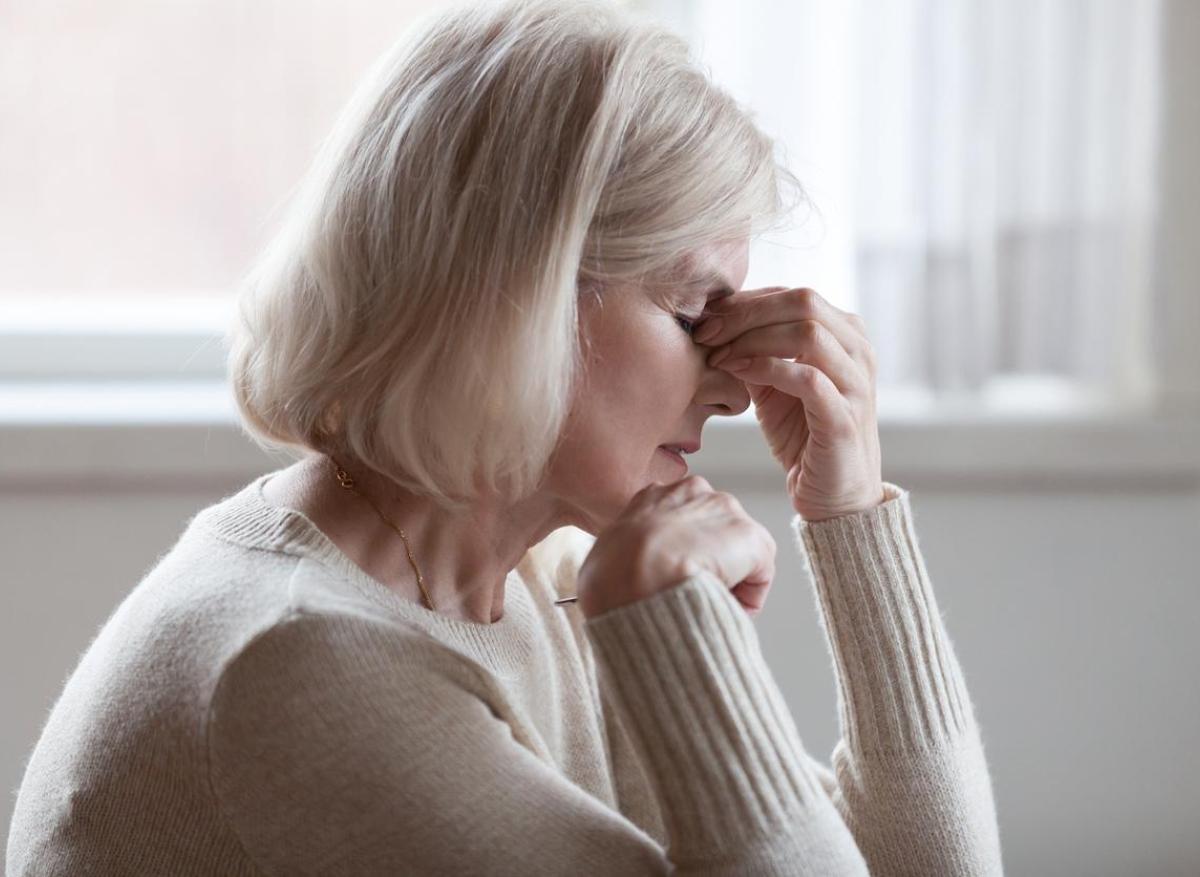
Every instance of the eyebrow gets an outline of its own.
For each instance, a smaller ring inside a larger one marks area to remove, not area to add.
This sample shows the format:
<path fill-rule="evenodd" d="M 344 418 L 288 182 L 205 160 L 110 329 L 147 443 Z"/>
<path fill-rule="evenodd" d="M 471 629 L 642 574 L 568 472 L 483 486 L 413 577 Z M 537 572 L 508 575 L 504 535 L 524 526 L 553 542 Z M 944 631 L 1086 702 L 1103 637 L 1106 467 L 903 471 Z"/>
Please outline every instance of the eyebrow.
<path fill-rule="evenodd" d="M 733 295 L 735 291 L 727 279 L 718 271 L 710 269 L 704 273 L 690 280 L 686 281 L 684 285 L 689 288 L 702 286 L 712 287 L 708 297 L 710 302 Z"/>

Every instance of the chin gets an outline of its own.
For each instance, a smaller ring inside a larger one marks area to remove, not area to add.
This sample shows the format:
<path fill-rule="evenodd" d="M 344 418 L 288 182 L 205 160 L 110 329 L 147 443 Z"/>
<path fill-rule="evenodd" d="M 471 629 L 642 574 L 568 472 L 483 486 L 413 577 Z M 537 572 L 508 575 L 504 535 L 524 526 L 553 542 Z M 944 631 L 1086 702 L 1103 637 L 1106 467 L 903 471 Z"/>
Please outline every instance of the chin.
<path fill-rule="evenodd" d="M 574 525 L 594 535 L 611 525 L 640 491 L 653 484 L 664 485 L 673 483 L 686 476 L 685 467 L 655 448 L 642 472 L 632 472 L 625 466 L 619 472 L 609 467 L 607 477 L 596 477 L 604 468 L 598 465 L 586 469 L 592 473 L 583 481 L 576 481 L 573 490 L 575 497 L 574 507 L 583 513 Z"/>
<path fill-rule="evenodd" d="M 644 478 L 631 478 L 619 480 L 614 478 L 604 480 L 585 498 L 581 497 L 576 507 L 583 514 L 577 514 L 573 524 L 595 536 L 610 526 L 622 513 L 636 494 L 651 483 Z"/>

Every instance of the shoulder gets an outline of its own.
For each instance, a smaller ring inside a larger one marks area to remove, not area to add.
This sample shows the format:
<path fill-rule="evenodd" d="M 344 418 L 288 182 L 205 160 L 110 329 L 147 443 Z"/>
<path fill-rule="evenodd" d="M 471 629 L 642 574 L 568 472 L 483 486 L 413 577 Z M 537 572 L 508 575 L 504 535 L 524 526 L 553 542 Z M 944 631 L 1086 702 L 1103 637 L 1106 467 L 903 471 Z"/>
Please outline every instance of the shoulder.
<path fill-rule="evenodd" d="M 477 682 L 478 669 L 461 655 L 416 626 L 368 610 L 359 612 L 351 603 L 336 611 L 294 607 L 284 615 L 257 630 L 227 657 L 217 675 L 212 698 L 214 709 L 248 695 L 297 699 L 327 689 L 347 693 L 352 697 L 428 683 L 430 675 L 453 677 L 456 682 L 469 685 Z"/>
<path fill-rule="evenodd" d="M 460 772 L 486 761 L 471 748 L 480 739 L 498 751 L 513 735 L 497 716 L 481 669 L 420 630 L 374 618 L 343 614 L 295 612 L 255 634 L 223 667 L 204 718 L 204 758 L 209 786 L 222 816 L 257 858 L 292 857 L 297 845 L 317 848 L 325 855 L 347 841 L 346 824 L 363 829 L 353 842 L 397 843 L 394 831 L 415 808 L 427 807 L 439 792 L 457 802 L 470 793 L 470 777 L 447 783 L 445 759 L 457 760 L 452 770 Z M 295 863 L 280 868 L 295 873 Z"/>
<path fill-rule="evenodd" d="M 268 750 L 331 756 L 353 741 L 382 732 L 397 734 L 435 712 L 457 715 L 487 713 L 493 693 L 485 673 L 473 662 L 416 627 L 368 615 L 295 610 L 254 634 L 224 662 L 214 681 L 203 723 L 210 770 L 236 765 L 241 767 Z"/>

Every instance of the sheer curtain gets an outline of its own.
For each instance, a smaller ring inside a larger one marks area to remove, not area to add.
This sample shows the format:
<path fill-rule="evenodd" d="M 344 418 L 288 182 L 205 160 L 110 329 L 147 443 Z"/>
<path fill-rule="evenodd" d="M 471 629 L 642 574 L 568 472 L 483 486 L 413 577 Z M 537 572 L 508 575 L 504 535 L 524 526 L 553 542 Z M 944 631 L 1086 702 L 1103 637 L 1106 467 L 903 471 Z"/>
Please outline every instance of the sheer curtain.
<path fill-rule="evenodd" d="M 1153 394 L 1151 294 L 1159 88 L 1158 0 L 791 0 L 787 4 L 762 0 L 646 0 L 628 4 L 665 20 L 691 41 L 716 80 L 750 106 L 763 126 L 781 141 L 785 160 L 805 185 L 814 204 L 789 231 L 756 244 L 748 285 L 807 285 L 866 319 L 880 360 L 880 407 L 908 411 L 925 407 L 1049 414 L 1138 407 Z"/>

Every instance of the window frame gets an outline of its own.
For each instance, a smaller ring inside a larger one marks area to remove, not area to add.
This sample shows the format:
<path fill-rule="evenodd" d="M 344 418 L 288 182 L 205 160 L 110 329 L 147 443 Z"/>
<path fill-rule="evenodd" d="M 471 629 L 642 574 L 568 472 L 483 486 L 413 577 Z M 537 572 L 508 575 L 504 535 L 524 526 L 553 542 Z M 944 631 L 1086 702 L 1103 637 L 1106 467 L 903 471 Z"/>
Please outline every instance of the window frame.
<path fill-rule="evenodd" d="M 215 476 L 243 477 L 288 458 L 267 455 L 244 436 L 224 383 L 224 332 L 234 304 L 222 296 L 166 293 L 149 298 L 107 299 L 91 314 L 56 306 L 41 294 L 15 302 L 0 297 L 0 487 L 105 479 L 124 483 L 150 480 L 207 483 Z M 885 392 L 879 401 L 886 477 L 944 478 L 955 483 L 1043 484 L 1054 477 L 1089 486 L 1131 481 L 1176 486 L 1200 484 L 1200 347 L 1192 336 L 1200 323 L 1200 250 L 1193 242 L 1200 225 L 1200 176 L 1194 173 L 1192 157 L 1200 152 L 1200 109 L 1182 84 L 1200 80 L 1200 56 L 1190 51 L 1189 36 L 1200 31 L 1200 7 L 1167 1 L 1162 13 L 1164 81 L 1162 153 L 1159 164 L 1160 208 L 1156 254 L 1154 331 L 1159 381 L 1153 402 L 1138 410 L 1078 412 L 1070 416 L 1036 415 L 975 405 L 915 405 Z M 737 418 L 713 418 L 702 461 L 712 472 L 769 475 L 774 464 L 766 453 L 746 454 L 746 447 L 763 445 L 751 411 Z M 19 411 L 22 399 L 39 401 Z"/>

